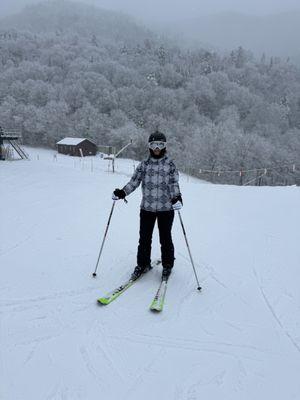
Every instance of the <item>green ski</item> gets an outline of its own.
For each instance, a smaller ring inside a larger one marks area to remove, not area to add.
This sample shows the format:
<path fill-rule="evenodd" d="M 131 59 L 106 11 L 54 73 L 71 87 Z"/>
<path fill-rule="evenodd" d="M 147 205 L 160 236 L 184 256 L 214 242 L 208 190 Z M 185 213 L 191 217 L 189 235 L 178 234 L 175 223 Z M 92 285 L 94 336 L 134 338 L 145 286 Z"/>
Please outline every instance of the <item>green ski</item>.
<path fill-rule="evenodd" d="M 139 278 L 133 279 L 131 278 L 126 282 L 120 286 L 104 295 L 104 296 L 97 299 L 97 302 L 103 305 L 108 305 L 122 294 L 128 289 L 138 280 L 148 272 L 149 270 L 146 271 L 146 272 L 142 274 Z M 156 265 L 158 265 L 162 262 L 159 260 L 157 260 L 152 263 L 151 264 L 151 269 Z"/>
<path fill-rule="evenodd" d="M 151 304 L 150 309 L 152 311 L 157 312 L 161 312 L 163 309 L 164 303 L 167 287 L 167 280 L 162 280 L 155 296 Z"/>
<path fill-rule="evenodd" d="M 109 304 L 123 293 L 130 287 L 131 287 L 136 280 L 130 279 L 127 282 L 110 292 L 106 294 L 106 295 L 102 297 L 97 299 L 98 303 L 105 305 L 107 305 Z"/>

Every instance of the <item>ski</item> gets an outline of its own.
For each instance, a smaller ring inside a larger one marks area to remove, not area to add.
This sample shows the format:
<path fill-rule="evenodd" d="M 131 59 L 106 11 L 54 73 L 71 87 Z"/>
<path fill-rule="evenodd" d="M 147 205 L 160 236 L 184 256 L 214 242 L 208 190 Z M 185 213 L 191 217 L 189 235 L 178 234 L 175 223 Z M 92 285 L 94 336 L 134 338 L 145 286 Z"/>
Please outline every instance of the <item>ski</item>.
<path fill-rule="evenodd" d="M 155 296 L 151 304 L 150 309 L 152 311 L 157 312 L 161 312 L 163 309 L 164 303 L 167 287 L 167 280 L 162 280 Z"/>
<path fill-rule="evenodd" d="M 102 304 L 103 305 L 107 305 L 109 304 L 123 293 L 129 288 L 130 288 L 137 279 L 136 280 L 130 279 L 128 281 L 112 291 L 101 297 L 97 299 L 98 303 Z"/>
<path fill-rule="evenodd" d="M 128 289 L 138 280 L 147 273 L 150 269 L 149 270 L 142 274 L 139 278 L 135 279 L 130 278 L 130 279 L 115 289 L 109 292 L 102 297 L 98 298 L 97 302 L 103 305 L 108 305 L 122 294 Z M 151 270 L 155 265 L 159 265 L 161 262 L 159 259 L 151 264 Z"/>

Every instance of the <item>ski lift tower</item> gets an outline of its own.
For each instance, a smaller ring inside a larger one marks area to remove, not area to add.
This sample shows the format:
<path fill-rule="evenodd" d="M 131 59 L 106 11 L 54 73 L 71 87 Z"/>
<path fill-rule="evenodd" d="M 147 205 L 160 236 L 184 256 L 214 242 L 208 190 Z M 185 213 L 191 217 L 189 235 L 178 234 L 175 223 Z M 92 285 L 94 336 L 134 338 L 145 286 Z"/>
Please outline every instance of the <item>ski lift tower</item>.
<path fill-rule="evenodd" d="M 127 144 L 116 153 L 113 154 L 109 156 L 105 157 L 105 159 L 113 161 L 112 162 L 112 168 L 113 174 L 115 171 L 115 159 L 128 147 L 132 144 L 132 138 L 128 144 Z"/>
<path fill-rule="evenodd" d="M 4 142 L 7 142 L 17 153 L 21 158 L 21 159 L 25 159 L 29 160 L 29 156 L 28 155 L 22 148 L 19 144 L 18 142 L 21 138 L 20 131 L 16 130 L 4 130 L 0 125 L 0 160 L 5 160 L 5 153 L 3 150 L 3 146 Z"/>

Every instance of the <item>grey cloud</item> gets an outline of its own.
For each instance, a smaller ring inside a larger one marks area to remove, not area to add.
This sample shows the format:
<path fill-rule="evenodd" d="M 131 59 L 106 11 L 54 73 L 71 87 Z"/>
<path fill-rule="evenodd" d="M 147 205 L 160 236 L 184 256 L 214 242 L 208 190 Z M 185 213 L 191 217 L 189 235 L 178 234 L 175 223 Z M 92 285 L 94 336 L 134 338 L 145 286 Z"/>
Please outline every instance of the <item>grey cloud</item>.
<path fill-rule="evenodd" d="M 135 0 L 80 0 L 84 3 L 95 5 L 109 9 L 122 11 L 133 15 L 139 18 L 148 20 L 152 20 L 166 21 L 190 18 L 202 15 L 216 13 L 226 11 L 235 11 L 241 13 L 248 13 L 260 15 L 276 13 L 300 8 L 299 0 L 247 0 L 245 1 L 237 0 L 153 0 L 149 1 Z M 0 5 L 0 15 L 6 15 L 20 10 L 25 5 L 40 2 L 37 0 L 1 0 Z"/>

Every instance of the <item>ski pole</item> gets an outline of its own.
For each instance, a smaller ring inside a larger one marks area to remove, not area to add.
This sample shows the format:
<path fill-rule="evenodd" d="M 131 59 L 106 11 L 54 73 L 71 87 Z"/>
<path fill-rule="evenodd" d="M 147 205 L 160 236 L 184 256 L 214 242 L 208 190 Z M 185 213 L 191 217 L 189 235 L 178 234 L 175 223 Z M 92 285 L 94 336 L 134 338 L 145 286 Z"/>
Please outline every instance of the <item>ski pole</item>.
<path fill-rule="evenodd" d="M 116 200 L 114 200 L 113 203 L 110 213 L 106 228 L 103 239 L 99 254 L 97 261 L 95 270 L 93 274 L 93 277 L 95 277 L 97 276 L 96 272 L 98 267 L 99 262 L 102 252 L 104 245 L 108 230 L 110 223 L 114 208 Z"/>
<path fill-rule="evenodd" d="M 191 262 L 195 276 L 197 283 L 198 286 L 197 289 L 198 290 L 200 291 L 201 289 L 198 278 L 194 264 L 190 249 L 187 238 L 185 230 L 182 219 L 181 215 L 179 210 L 178 209 L 178 213 L 180 220 L 180 221 L 182 228 L 185 239 L 189 254 Z"/>

